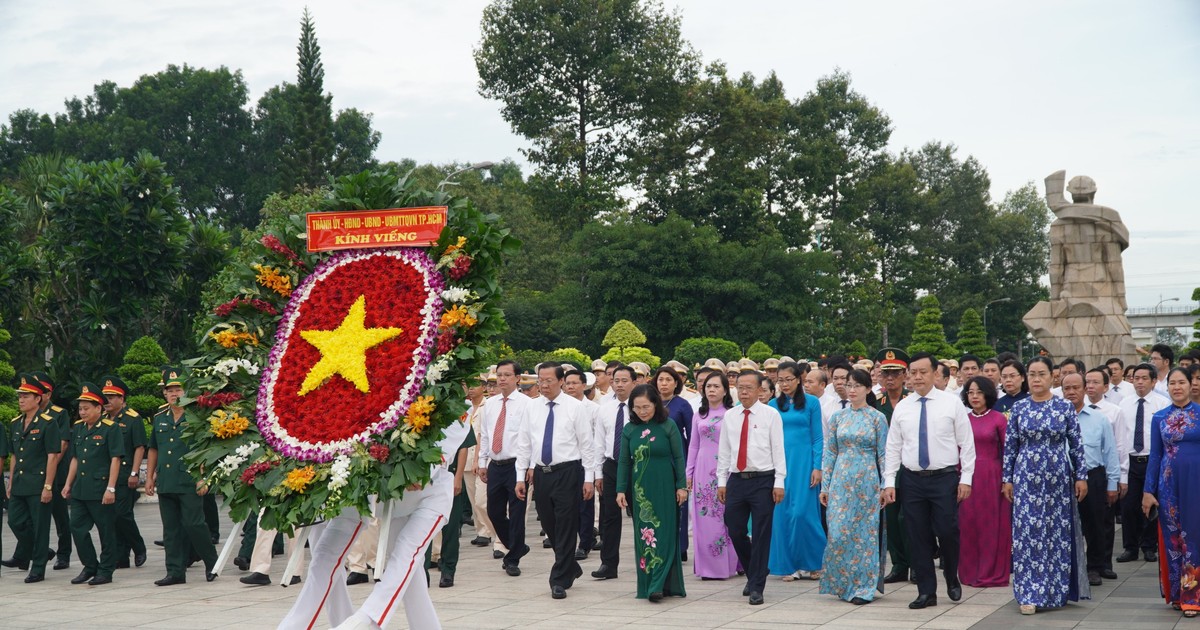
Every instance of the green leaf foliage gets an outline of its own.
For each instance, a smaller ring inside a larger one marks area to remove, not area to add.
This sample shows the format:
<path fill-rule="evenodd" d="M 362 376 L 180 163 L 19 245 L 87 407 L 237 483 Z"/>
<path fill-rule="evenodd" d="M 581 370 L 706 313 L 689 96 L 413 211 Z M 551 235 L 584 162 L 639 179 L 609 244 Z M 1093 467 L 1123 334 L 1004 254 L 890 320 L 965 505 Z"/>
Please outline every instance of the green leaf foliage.
<path fill-rule="evenodd" d="M 548 360 L 572 364 L 580 368 L 585 371 L 590 371 L 592 359 L 581 351 L 575 348 L 558 348 L 547 354 L 546 359 Z"/>
<path fill-rule="evenodd" d="M 927 295 L 920 300 L 922 308 L 917 316 L 912 341 L 907 348 L 907 353 L 927 352 L 939 359 L 956 357 L 958 351 L 946 341 L 945 333 L 941 320 L 942 314 L 938 299 L 932 295 Z"/>
<path fill-rule="evenodd" d="M 613 347 L 600 358 L 606 362 L 617 361 L 627 364 L 631 362 L 638 361 L 645 363 L 653 370 L 657 369 L 661 364 L 661 358 L 655 355 L 647 348 L 639 346 L 631 346 L 627 347 Z"/>
<path fill-rule="evenodd" d="M 980 357 L 988 357 L 995 353 L 987 342 L 987 334 L 980 316 L 974 309 L 969 308 L 964 311 L 960 322 L 957 341 L 955 345 L 961 354 L 973 354 Z"/>
<path fill-rule="evenodd" d="M 846 356 L 852 360 L 868 357 L 868 351 L 864 343 L 860 340 L 856 340 L 849 345 L 846 349 Z"/>
<path fill-rule="evenodd" d="M 740 359 L 742 354 L 739 346 L 735 343 L 726 339 L 711 337 L 685 338 L 674 350 L 674 359 L 682 363 L 690 368 L 697 364 L 702 364 L 710 358 L 716 358 L 726 363 Z"/>
<path fill-rule="evenodd" d="M 617 321 L 610 327 L 601 343 L 602 347 L 617 349 L 640 345 L 646 343 L 647 338 L 638 327 L 628 320 L 623 319 Z"/>
<path fill-rule="evenodd" d="M 771 347 L 761 341 L 755 341 L 746 349 L 746 357 L 760 364 L 765 360 L 773 356 Z"/>

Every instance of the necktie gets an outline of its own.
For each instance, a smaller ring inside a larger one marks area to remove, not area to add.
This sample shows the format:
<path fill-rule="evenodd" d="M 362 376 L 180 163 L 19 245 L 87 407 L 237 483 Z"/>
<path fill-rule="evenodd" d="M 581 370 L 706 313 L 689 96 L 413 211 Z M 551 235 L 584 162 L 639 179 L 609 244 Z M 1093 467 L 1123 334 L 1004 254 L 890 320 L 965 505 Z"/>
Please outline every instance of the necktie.
<path fill-rule="evenodd" d="M 552 452 L 554 425 L 554 409 L 555 402 L 549 401 L 547 404 L 549 408 L 542 443 L 542 449 L 541 456 L 543 465 L 548 466 L 553 463 L 552 456 Z"/>
<path fill-rule="evenodd" d="M 846 408 L 848 404 L 848 400 L 841 400 L 840 402 L 842 410 Z"/>
<path fill-rule="evenodd" d="M 618 411 L 614 425 L 613 451 L 612 456 L 614 460 L 619 459 L 621 441 L 625 415 L 624 414 L 625 402 L 619 403 Z"/>
<path fill-rule="evenodd" d="M 492 449 L 494 453 L 499 454 L 503 448 L 503 437 L 506 421 L 506 410 L 507 396 L 502 399 L 502 407 L 495 425 L 494 432 L 492 439 Z"/>
<path fill-rule="evenodd" d="M 919 443 L 918 464 L 923 471 L 928 468 L 930 464 L 927 424 L 927 412 L 926 403 L 928 398 L 920 397 L 921 409 L 919 427 Z"/>
<path fill-rule="evenodd" d="M 1139 398 L 1135 419 L 1133 449 L 1135 453 L 1141 453 L 1144 448 L 1144 408 L 1145 398 Z"/>
<path fill-rule="evenodd" d="M 750 422 L 750 417 L 751 411 L 747 408 L 744 412 L 743 424 L 741 430 L 738 455 L 737 460 L 737 472 L 744 472 L 747 466 L 748 434 Z"/>
<path fill-rule="evenodd" d="M 1089 407 L 1093 409 L 1097 409 L 1099 408 L 1098 405 L 1094 404 L 1090 404 Z"/>

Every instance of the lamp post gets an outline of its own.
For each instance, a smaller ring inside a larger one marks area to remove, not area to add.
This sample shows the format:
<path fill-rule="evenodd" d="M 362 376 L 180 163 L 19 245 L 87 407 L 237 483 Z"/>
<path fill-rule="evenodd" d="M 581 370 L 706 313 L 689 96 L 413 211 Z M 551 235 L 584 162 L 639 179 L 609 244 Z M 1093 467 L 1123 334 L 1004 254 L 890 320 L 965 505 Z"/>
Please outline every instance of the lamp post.
<path fill-rule="evenodd" d="M 492 168 L 495 164 L 490 161 L 481 161 L 455 171 L 446 176 L 438 185 L 439 190 L 448 185 L 455 185 L 457 182 L 452 181 L 454 177 L 465 172 L 476 170 L 483 170 Z"/>
<path fill-rule="evenodd" d="M 1176 297 L 1175 298 L 1161 299 L 1154 308 L 1154 317 L 1153 321 L 1154 325 L 1154 335 L 1152 345 L 1159 343 L 1159 332 L 1158 319 L 1159 307 L 1166 302 L 1178 302 L 1180 298 Z"/>
<path fill-rule="evenodd" d="M 1003 297 L 987 302 L 983 308 L 982 320 L 986 335 L 988 334 L 987 329 L 987 311 L 989 306 L 994 303 L 1011 302 L 1011 297 Z M 995 349 L 994 342 L 990 344 L 994 350 Z"/>

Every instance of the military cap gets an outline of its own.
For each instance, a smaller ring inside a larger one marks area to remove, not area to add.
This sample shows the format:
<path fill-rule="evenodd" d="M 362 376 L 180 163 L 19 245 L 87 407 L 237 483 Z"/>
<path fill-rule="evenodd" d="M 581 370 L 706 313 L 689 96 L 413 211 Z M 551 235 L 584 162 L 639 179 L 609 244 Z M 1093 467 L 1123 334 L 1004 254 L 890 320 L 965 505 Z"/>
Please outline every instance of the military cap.
<path fill-rule="evenodd" d="M 712 370 L 723 372 L 727 371 L 726 370 L 726 366 L 720 359 L 714 358 L 710 358 L 706 360 L 703 366 Z"/>
<path fill-rule="evenodd" d="M 162 372 L 161 381 L 160 385 L 165 388 L 167 387 L 176 386 L 183 387 L 183 370 L 177 367 L 167 367 Z"/>
<path fill-rule="evenodd" d="M 102 406 L 108 403 L 102 392 L 101 388 L 94 384 L 89 382 L 84 382 L 81 387 L 80 395 L 75 399 L 78 401 L 88 401 Z"/>
<path fill-rule="evenodd" d="M 739 370 L 746 370 L 759 371 L 759 367 L 757 363 L 750 359 L 746 358 L 742 358 L 739 363 Z"/>
<path fill-rule="evenodd" d="M 46 393 L 52 393 L 55 387 L 55 383 L 48 373 L 41 371 L 33 371 L 31 374 L 42 386 Z"/>
<path fill-rule="evenodd" d="M 955 359 L 945 359 L 940 362 L 950 367 L 955 369 L 959 369 L 959 362 Z"/>
<path fill-rule="evenodd" d="M 773 370 L 777 370 L 782 362 L 778 359 L 774 358 L 768 358 L 763 362 L 762 367 L 764 371 Z"/>
<path fill-rule="evenodd" d="M 640 376 L 644 376 L 648 377 L 651 372 L 648 365 L 643 362 L 637 361 L 629 362 L 629 366 L 634 369 L 635 373 Z"/>
<path fill-rule="evenodd" d="M 33 374 L 27 373 L 20 373 L 18 381 L 17 392 L 30 393 L 38 396 L 43 395 L 48 392 L 42 384 Z"/>
<path fill-rule="evenodd" d="M 122 379 L 114 375 L 107 375 L 102 378 L 103 382 L 102 391 L 103 395 L 112 395 L 127 396 L 128 388 Z"/>
<path fill-rule="evenodd" d="M 890 348 L 883 348 L 876 353 L 874 361 L 879 366 L 881 370 L 904 370 L 908 368 L 909 355 L 902 350 L 888 347 Z"/>
<path fill-rule="evenodd" d="M 739 361 L 731 361 L 724 365 L 724 371 L 729 372 L 740 372 L 741 368 Z"/>
<path fill-rule="evenodd" d="M 785 355 L 779 358 L 779 363 L 796 362 L 792 357 Z"/>
<path fill-rule="evenodd" d="M 591 364 L 591 372 L 600 371 L 604 371 L 607 367 L 607 363 L 601 359 L 595 359 Z"/>
<path fill-rule="evenodd" d="M 680 362 L 676 360 L 671 360 L 666 363 L 665 366 L 670 368 L 680 375 L 686 377 L 688 373 L 688 369 L 685 365 Z"/>

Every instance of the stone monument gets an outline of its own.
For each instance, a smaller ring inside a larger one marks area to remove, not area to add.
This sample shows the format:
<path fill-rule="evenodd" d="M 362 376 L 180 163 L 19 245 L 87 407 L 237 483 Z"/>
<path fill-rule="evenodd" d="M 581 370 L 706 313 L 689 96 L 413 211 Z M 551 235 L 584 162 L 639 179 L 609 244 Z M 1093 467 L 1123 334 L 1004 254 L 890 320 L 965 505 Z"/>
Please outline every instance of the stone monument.
<path fill-rule="evenodd" d="M 1081 360 L 1090 368 L 1103 365 L 1110 357 L 1118 357 L 1128 362 L 1137 356 L 1127 318 L 1122 253 L 1129 245 L 1129 233 L 1115 209 L 1093 204 L 1097 185 L 1089 176 L 1076 176 L 1065 186 L 1072 199 L 1069 203 L 1064 197 L 1065 171 L 1058 171 L 1045 178 L 1047 203 L 1057 217 L 1050 227 L 1050 300 L 1037 303 L 1023 318 L 1026 327 L 1055 360 L 1072 357 Z"/>

